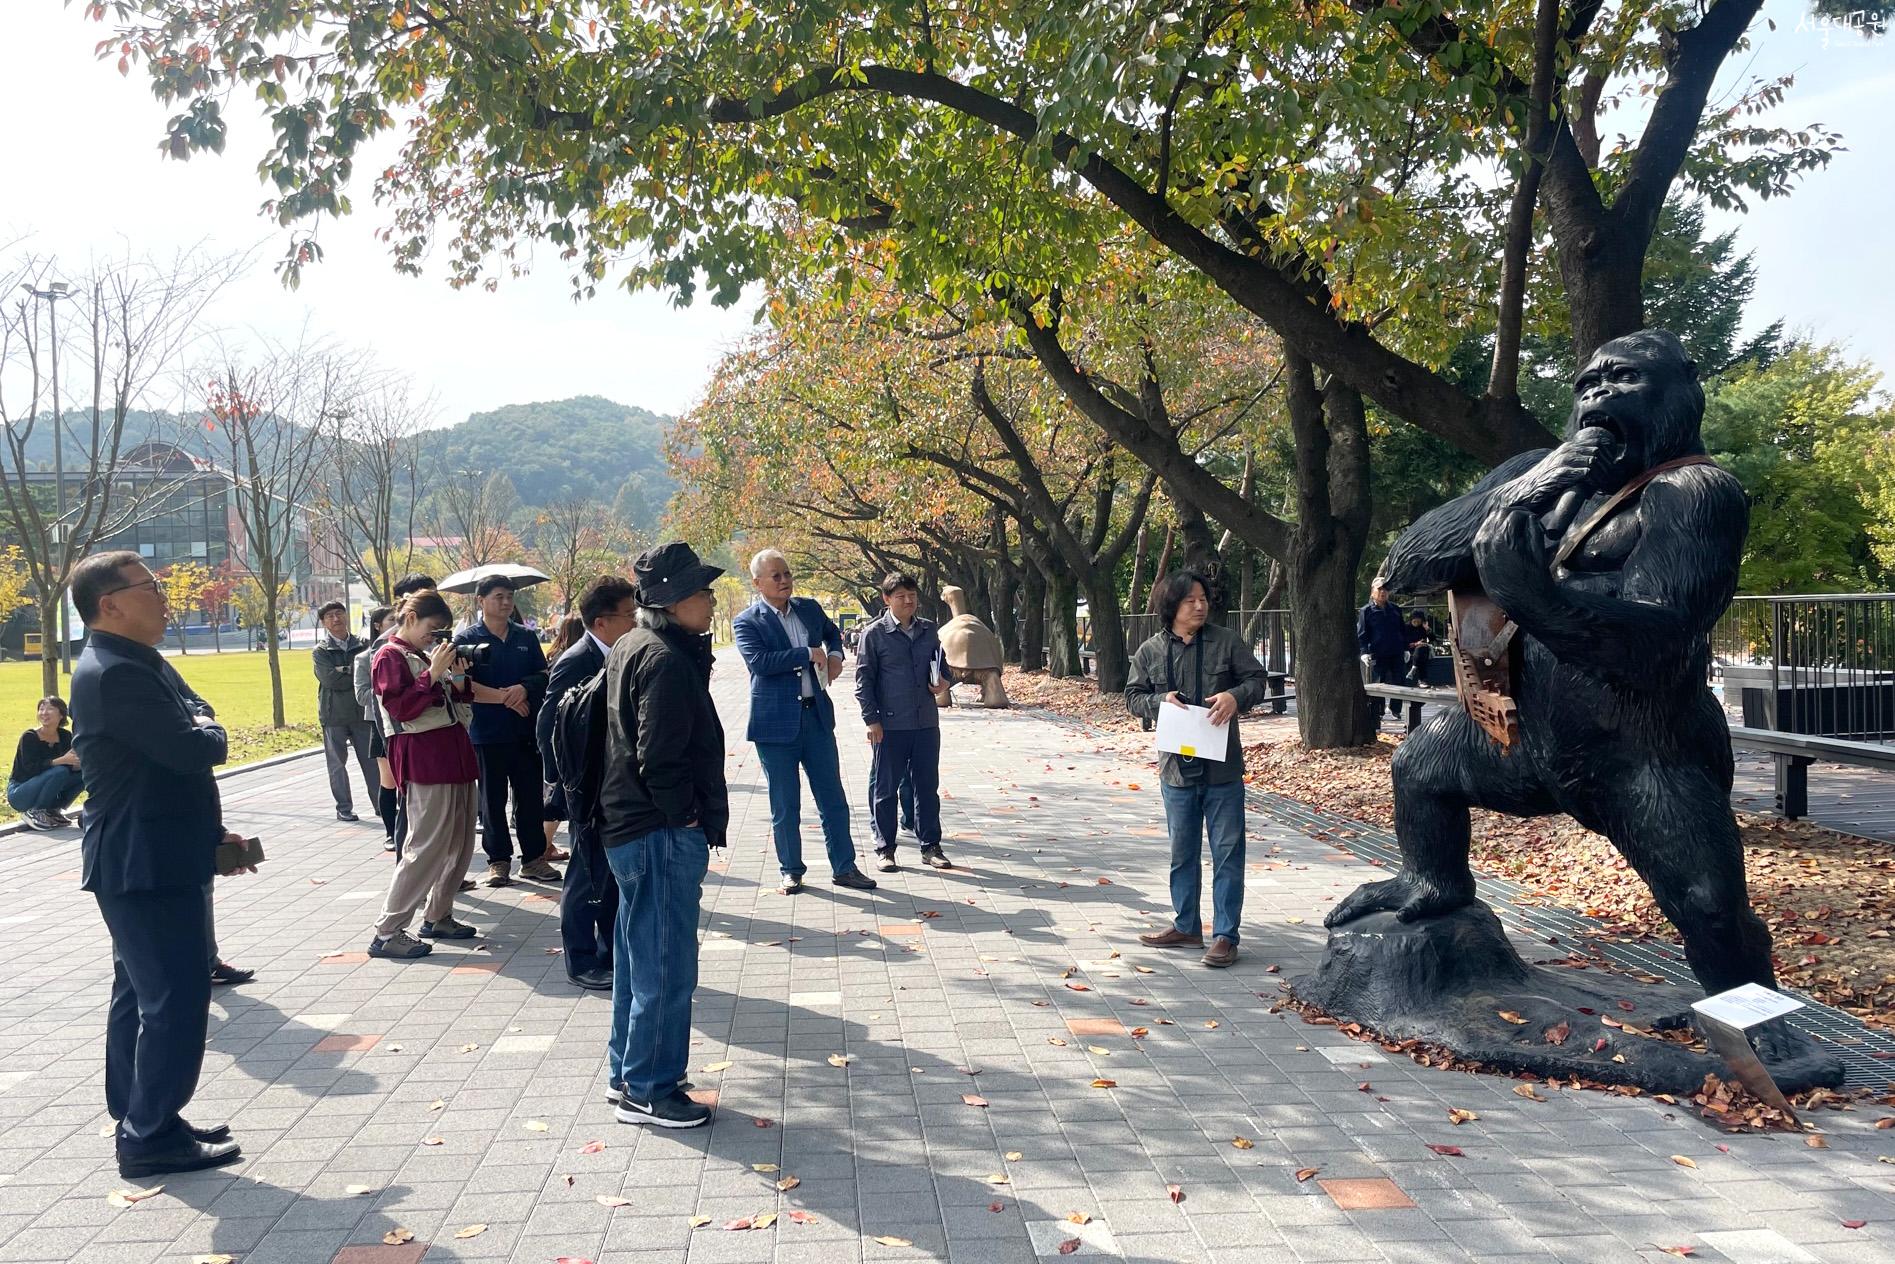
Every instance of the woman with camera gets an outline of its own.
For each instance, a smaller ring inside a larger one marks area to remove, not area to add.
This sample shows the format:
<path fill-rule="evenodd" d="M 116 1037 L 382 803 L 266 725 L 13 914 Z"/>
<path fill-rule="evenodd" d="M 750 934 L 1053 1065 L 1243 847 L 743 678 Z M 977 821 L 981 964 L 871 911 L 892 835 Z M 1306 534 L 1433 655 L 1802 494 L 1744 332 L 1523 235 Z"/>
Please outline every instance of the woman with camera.
<path fill-rule="evenodd" d="M 405 799 L 407 836 L 368 955 L 401 960 L 423 957 L 433 949 L 406 932 L 415 910 L 425 902 L 420 939 L 462 939 L 474 937 L 475 929 L 452 918 L 453 902 L 473 851 L 478 767 L 467 729 L 467 709 L 472 697 L 462 650 L 449 640 L 452 615 L 446 601 L 436 592 L 424 590 L 401 599 L 397 630 L 376 654 L 371 672 L 394 777 Z"/>

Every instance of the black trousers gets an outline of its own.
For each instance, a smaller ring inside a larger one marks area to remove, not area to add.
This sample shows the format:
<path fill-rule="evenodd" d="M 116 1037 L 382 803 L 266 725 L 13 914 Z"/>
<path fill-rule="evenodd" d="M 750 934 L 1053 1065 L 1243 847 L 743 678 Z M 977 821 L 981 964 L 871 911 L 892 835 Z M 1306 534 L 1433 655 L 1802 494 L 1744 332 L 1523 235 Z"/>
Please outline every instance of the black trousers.
<path fill-rule="evenodd" d="M 899 822 L 902 829 L 914 832 L 916 828 L 915 796 L 912 773 L 904 774 L 899 787 Z M 876 767 L 879 762 L 881 745 L 877 744 L 872 747 L 868 784 L 865 799 L 870 804 L 871 822 L 873 826 L 873 810 Z M 876 848 L 880 850 L 882 845 L 878 838 Z"/>
<path fill-rule="evenodd" d="M 1371 682 L 1394 685 L 1406 685 L 1407 665 L 1405 655 L 1373 658 L 1371 668 Z M 1400 700 L 1371 698 L 1371 715 L 1379 714 L 1379 703 L 1386 701 L 1388 714 L 1400 716 L 1403 705 Z"/>
<path fill-rule="evenodd" d="M 938 727 L 912 730 L 886 730 L 874 753 L 872 809 L 876 850 L 891 853 L 896 845 L 898 788 L 905 779 L 912 779 L 916 834 L 923 849 L 941 844 L 940 804 L 938 794 L 940 734 Z"/>
<path fill-rule="evenodd" d="M 567 973 L 571 975 L 591 970 L 612 970 L 614 930 L 619 903 L 619 886 L 610 869 L 596 824 L 570 821 L 571 859 L 567 866 L 561 897 L 561 929 Z"/>
<path fill-rule="evenodd" d="M 117 1147 L 122 1154 L 161 1148 L 172 1141 L 182 1111 L 194 1094 L 200 1075 L 207 1033 L 211 988 L 207 962 L 215 953 L 210 921 L 210 884 L 121 895 L 95 894 L 113 943 L 114 977 L 106 1033 L 105 1082 L 108 1112 L 120 1121 Z"/>
<path fill-rule="evenodd" d="M 530 863 L 541 858 L 546 850 L 542 816 L 543 766 L 537 746 L 530 737 L 516 741 L 475 745 L 480 781 L 479 807 L 483 850 L 491 863 L 506 862 L 513 858 L 513 847 L 507 831 L 509 790 L 512 798 L 512 826 L 518 837 L 521 863 Z"/>

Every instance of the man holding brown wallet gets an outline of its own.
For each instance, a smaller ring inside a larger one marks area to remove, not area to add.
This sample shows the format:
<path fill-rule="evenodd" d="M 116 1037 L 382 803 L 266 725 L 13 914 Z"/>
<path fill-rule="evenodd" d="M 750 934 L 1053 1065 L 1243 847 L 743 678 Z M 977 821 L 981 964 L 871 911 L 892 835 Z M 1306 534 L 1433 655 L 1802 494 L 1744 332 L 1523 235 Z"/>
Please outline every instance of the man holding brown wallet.
<path fill-rule="evenodd" d="M 209 905 L 217 845 L 225 838 L 213 769 L 227 758 L 227 734 L 202 705 L 194 708 L 179 678 L 158 653 L 170 616 L 162 587 L 136 553 L 120 551 L 87 558 L 73 571 L 72 598 L 91 635 L 71 677 L 72 712 L 88 797 L 83 821 L 82 888 L 93 893 L 113 941 L 114 981 L 107 1026 L 107 1104 L 118 1117 L 116 1147 L 120 1174 L 131 1180 L 237 1162 L 241 1153 L 225 1127 L 195 1128 L 180 1116 L 198 1086 L 207 1032 L 214 948 Z"/>

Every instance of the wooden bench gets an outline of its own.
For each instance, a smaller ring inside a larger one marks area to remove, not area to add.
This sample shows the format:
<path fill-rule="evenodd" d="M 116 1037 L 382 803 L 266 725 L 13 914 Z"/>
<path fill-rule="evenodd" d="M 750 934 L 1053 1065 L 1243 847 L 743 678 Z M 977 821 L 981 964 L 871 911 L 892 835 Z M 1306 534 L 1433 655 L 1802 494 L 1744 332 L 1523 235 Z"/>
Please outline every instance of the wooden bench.
<path fill-rule="evenodd" d="M 1812 763 L 1827 762 L 1895 772 L 1895 746 L 1830 737 L 1800 734 L 1746 726 L 1732 726 L 1729 731 L 1732 748 L 1770 753 L 1775 764 L 1775 802 L 1778 813 L 1788 819 L 1801 819 L 1808 811 L 1807 770 Z M 1419 724 L 1423 704 L 1457 705 L 1456 695 L 1452 689 L 1425 689 L 1409 686 L 1370 684 L 1364 687 L 1370 698 L 1408 702 L 1407 729 L 1411 733 Z"/>

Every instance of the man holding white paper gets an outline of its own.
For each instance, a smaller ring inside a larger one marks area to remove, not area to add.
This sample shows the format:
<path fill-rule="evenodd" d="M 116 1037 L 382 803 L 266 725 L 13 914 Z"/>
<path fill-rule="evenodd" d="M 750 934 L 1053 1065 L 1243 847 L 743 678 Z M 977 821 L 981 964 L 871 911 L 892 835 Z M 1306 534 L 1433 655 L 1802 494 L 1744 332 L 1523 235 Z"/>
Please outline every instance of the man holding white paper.
<path fill-rule="evenodd" d="M 1209 582 L 1201 575 L 1182 570 L 1166 579 L 1159 590 L 1158 613 L 1162 630 L 1141 645 L 1133 656 L 1125 696 L 1129 711 L 1157 725 L 1161 788 L 1171 843 L 1170 888 L 1175 917 L 1172 928 L 1139 937 L 1148 946 L 1202 948 L 1201 896 L 1204 835 L 1208 832 L 1212 859 L 1213 944 L 1201 959 L 1206 966 L 1224 968 L 1237 961 L 1244 886 L 1245 834 L 1243 769 L 1237 715 L 1265 699 L 1268 674 L 1239 635 L 1209 620 Z"/>

